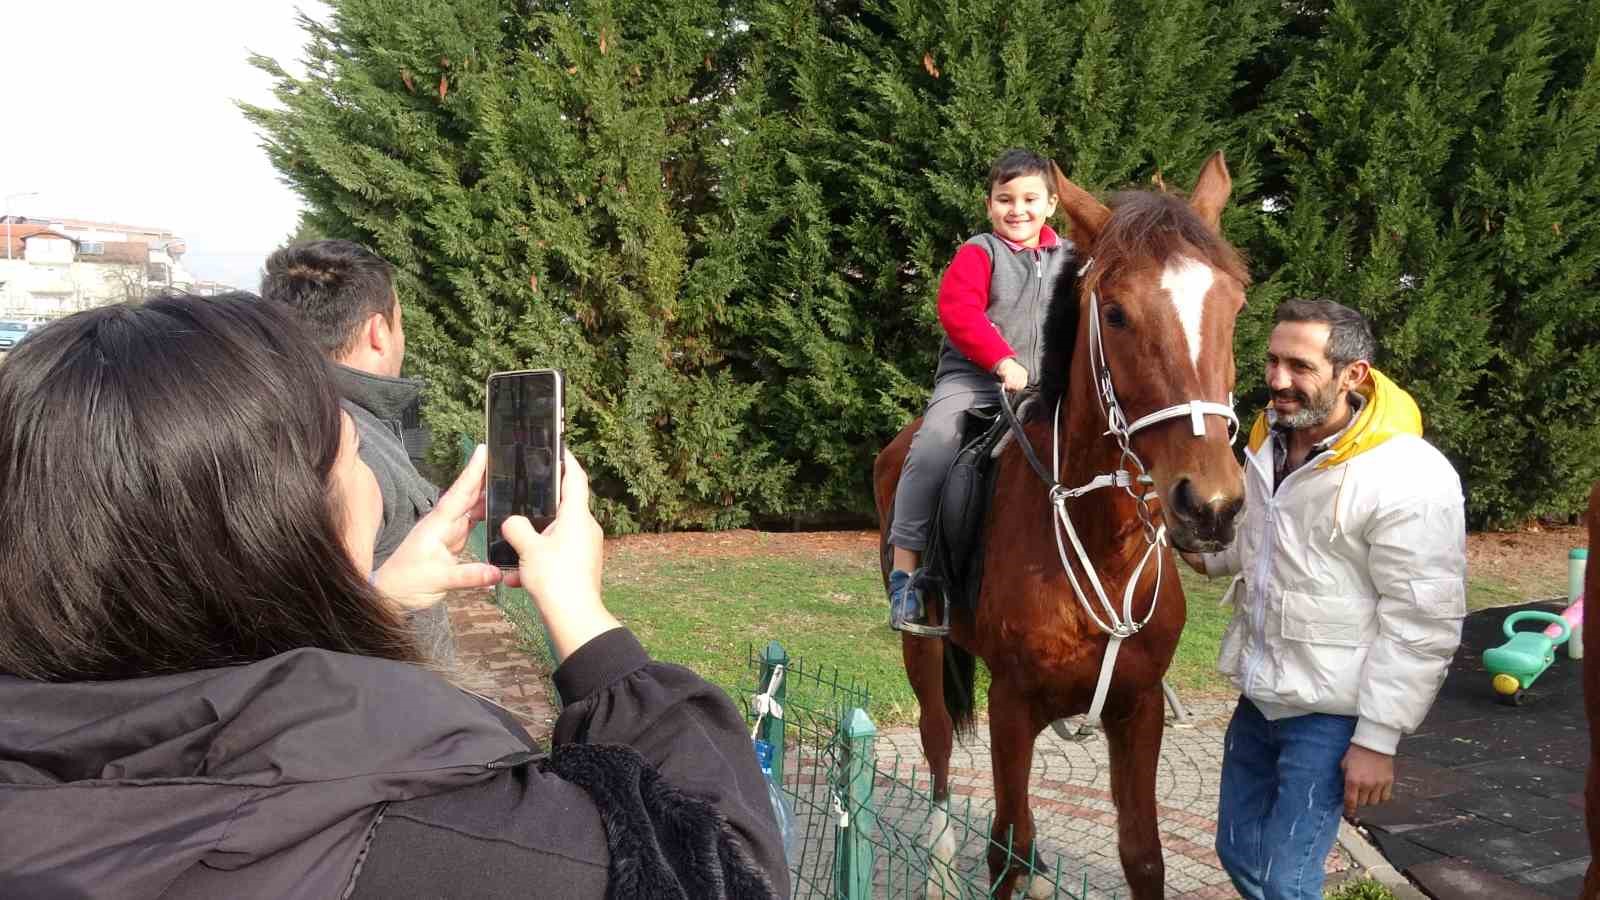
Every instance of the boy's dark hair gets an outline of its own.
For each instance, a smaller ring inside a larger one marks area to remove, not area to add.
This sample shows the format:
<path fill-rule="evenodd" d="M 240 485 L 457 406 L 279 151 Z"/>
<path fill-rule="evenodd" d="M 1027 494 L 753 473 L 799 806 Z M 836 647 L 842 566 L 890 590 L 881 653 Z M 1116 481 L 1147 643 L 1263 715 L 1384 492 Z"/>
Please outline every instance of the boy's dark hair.
<path fill-rule="evenodd" d="M 0 367 L 0 523 L 0 673 L 41 681 L 112 680 L 249 663 L 303 646 L 413 662 L 421 658 L 405 621 L 359 572 L 344 547 L 342 504 L 330 479 L 341 443 L 342 422 L 331 370 L 291 311 L 237 291 L 209 299 L 167 292 L 141 305 L 115 305 L 77 313 L 34 332 Z"/>
<path fill-rule="evenodd" d="M 1369 322 L 1360 312 L 1331 300 L 1299 298 L 1285 301 L 1278 306 L 1274 315 L 1274 324 L 1286 322 L 1311 322 L 1328 324 L 1330 330 L 1324 352 L 1336 372 L 1359 360 L 1375 363 L 1377 352 L 1377 344 Z"/>
<path fill-rule="evenodd" d="M 1043 157 L 1026 149 L 1014 148 L 1005 151 L 997 158 L 990 170 L 987 187 L 991 192 L 996 185 L 1004 184 L 1020 177 L 1036 175 L 1044 179 L 1048 190 L 1051 194 L 1055 194 L 1055 186 L 1052 181 L 1050 162 Z"/>
<path fill-rule="evenodd" d="M 392 266 L 363 245 L 352 241 L 331 239 L 292 244 L 275 251 L 267 261 L 261 283 L 262 298 L 296 308 L 324 352 L 337 360 L 353 348 L 359 340 L 361 328 L 377 313 L 391 324 L 395 301 Z"/>

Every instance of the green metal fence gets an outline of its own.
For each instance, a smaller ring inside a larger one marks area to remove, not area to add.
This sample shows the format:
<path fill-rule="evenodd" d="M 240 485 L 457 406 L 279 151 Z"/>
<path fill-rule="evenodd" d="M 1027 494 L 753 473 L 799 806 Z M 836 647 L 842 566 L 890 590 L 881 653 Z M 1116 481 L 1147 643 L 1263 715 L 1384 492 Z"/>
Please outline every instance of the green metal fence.
<path fill-rule="evenodd" d="M 994 897 L 989 885 L 987 856 L 992 849 L 1033 873 L 1033 897 L 1087 898 L 1088 877 L 1079 867 L 1074 874 L 1065 873 L 1066 859 L 1047 868 L 1037 860 L 1023 859 L 990 838 L 991 816 L 975 813 L 968 797 L 941 808 L 932 803 L 928 776 L 897 756 L 882 759 L 876 752 L 877 731 L 868 713 L 871 697 L 866 685 L 844 676 L 834 667 L 812 667 L 791 658 L 774 640 L 760 651 L 748 651 L 750 682 L 746 708 L 760 738 L 774 746 L 773 772 L 793 809 L 797 840 L 790 861 L 794 897 L 851 900 L 885 897 L 934 896 L 969 899 Z M 759 716 L 753 697 L 769 690 L 783 714 Z M 934 857 L 929 848 L 943 846 L 948 862 Z"/>

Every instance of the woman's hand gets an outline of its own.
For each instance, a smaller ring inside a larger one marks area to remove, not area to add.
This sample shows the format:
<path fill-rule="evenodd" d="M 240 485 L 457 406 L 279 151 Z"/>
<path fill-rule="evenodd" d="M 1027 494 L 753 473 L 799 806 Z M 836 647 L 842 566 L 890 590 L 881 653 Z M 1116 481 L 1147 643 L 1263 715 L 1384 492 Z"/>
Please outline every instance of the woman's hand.
<path fill-rule="evenodd" d="M 1026 369 L 1012 357 L 1007 357 L 996 366 L 995 373 L 1000 380 L 1005 391 L 1015 393 L 1022 391 L 1028 386 L 1029 374 Z"/>
<path fill-rule="evenodd" d="M 507 576 L 507 584 L 523 586 L 531 595 L 547 627 L 558 662 L 601 633 L 621 626 L 605 608 L 600 597 L 604 533 L 590 512 L 587 474 L 569 451 L 564 454 L 560 504 L 555 519 L 541 535 L 525 516 L 508 517 L 501 527 L 501 535 L 518 553 L 519 570 Z"/>
<path fill-rule="evenodd" d="M 484 481 L 487 463 L 486 447 L 479 445 L 461 473 L 428 514 L 418 521 L 394 553 L 374 575 L 373 584 L 385 595 L 407 611 L 418 611 L 440 602 L 449 591 L 470 588 L 488 588 L 501 581 L 502 573 L 498 567 L 483 563 L 459 561 L 473 524 L 484 518 Z"/>

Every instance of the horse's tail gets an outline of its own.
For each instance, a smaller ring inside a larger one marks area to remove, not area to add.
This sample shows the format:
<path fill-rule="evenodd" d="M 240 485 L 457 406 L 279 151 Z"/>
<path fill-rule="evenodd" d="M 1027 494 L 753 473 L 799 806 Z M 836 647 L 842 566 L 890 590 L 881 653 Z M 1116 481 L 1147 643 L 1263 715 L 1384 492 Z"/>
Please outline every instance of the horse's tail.
<path fill-rule="evenodd" d="M 974 698 L 975 656 L 947 639 L 944 650 L 945 676 L 943 680 L 943 695 L 945 707 L 952 720 L 955 734 L 959 738 L 972 731 L 974 720 Z"/>

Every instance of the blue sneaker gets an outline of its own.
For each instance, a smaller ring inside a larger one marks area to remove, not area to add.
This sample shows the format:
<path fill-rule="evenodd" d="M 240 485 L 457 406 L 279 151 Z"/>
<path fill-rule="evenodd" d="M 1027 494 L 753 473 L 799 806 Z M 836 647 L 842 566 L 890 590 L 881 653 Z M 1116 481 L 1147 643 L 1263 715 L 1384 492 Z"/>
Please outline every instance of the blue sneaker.
<path fill-rule="evenodd" d="M 922 619 L 924 614 L 920 590 L 913 586 L 915 573 L 908 573 L 902 570 L 894 570 L 889 577 L 890 627 L 900 631 L 905 625 L 918 622 Z"/>

